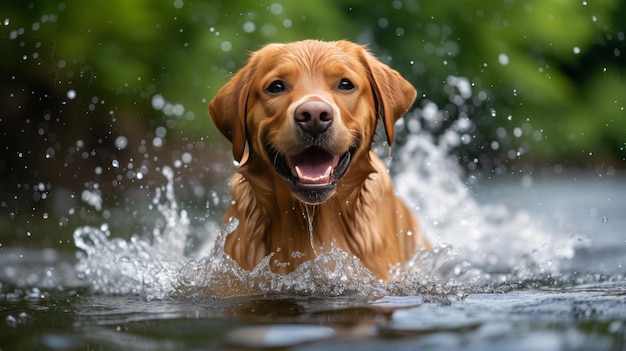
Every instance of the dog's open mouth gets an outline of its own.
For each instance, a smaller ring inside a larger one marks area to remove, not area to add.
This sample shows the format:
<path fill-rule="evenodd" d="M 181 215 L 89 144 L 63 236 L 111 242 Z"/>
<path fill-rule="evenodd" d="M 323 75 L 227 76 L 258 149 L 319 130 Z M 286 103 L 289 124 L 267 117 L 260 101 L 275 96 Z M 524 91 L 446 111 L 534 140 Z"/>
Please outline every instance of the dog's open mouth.
<path fill-rule="evenodd" d="M 316 204 L 323 202 L 334 193 L 337 181 L 345 174 L 351 161 L 353 151 L 352 149 L 340 155 L 334 155 L 320 147 L 316 146 L 311 146 L 292 156 L 286 156 L 281 154 L 270 148 L 266 150 L 272 161 L 275 169 L 281 176 L 291 183 L 295 195 L 305 202 Z"/>

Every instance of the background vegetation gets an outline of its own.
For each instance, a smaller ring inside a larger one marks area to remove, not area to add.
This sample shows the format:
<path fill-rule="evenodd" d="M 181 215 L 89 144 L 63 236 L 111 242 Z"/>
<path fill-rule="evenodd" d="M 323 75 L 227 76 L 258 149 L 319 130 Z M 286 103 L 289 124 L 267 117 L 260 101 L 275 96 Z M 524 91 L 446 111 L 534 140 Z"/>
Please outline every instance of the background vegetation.
<path fill-rule="evenodd" d="M 58 200 L 45 202 L 52 207 L 79 196 L 85 187 L 101 191 L 108 187 L 123 192 L 152 176 L 155 165 L 175 165 L 186 183 L 201 194 L 204 186 L 223 179 L 224 139 L 215 132 L 207 115 L 207 103 L 229 76 L 244 64 L 247 53 L 269 42 L 315 38 L 328 40 L 347 39 L 365 44 L 382 60 L 403 73 L 421 92 L 414 114 L 423 128 L 440 137 L 459 120 L 466 120 L 461 139 L 451 143 L 463 166 L 470 170 L 511 172 L 522 167 L 624 167 L 626 158 L 626 21 L 626 2 L 618 0 L 500 0 L 496 1 L 338 0 L 294 1 L 104 0 L 29 1 L 13 0 L 4 3 L 0 16 L 0 198 L 3 208 L 31 208 L 44 202 L 54 186 L 71 189 Z"/>

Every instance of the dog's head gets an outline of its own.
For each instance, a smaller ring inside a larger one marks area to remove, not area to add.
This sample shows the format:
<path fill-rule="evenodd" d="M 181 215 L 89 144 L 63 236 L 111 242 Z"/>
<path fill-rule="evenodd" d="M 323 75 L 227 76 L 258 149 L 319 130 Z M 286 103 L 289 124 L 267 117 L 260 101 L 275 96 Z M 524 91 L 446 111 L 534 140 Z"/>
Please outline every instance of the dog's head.
<path fill-rule="evenodd" d="M 301 201 L 312 204 L 322 203 L 334 194 L 337 182 L 344 176 L 353 161 L 368 155 L 378 119 L 383 121 L 389 145 L 394 141 L 394 122 L 408 110 L 416 95 L 415 89 L 395 71 L 377 60 L 361 46 L 346 41 L 328 42 L 308 40 L 286 44 L 271 44 L 253 53 L 247 64 L 221 89 L 209 105 L 209 112 L 218 129 L 232 142 L 234 159 L 243 163 L 249 157 L 261 158 L 291 185 L 293 194 Z M 245 155 L 247 143 L 249 155 Z"/>

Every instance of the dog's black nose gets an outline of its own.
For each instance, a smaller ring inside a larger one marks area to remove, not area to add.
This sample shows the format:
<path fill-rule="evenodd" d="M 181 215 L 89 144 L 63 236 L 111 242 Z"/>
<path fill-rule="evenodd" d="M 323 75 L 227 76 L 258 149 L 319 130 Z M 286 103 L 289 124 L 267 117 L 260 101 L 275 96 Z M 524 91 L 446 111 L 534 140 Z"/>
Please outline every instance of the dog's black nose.
<path fill-rule="evenodd" d="M 314 136 L 324 133 L 331 125 L 333 121 L 333 109 L 328 103 L 321 101 L 308 101 L 303 103 L 296 108 L 294 118 L 299 127 L 305 132 L 313 136 Z"/>

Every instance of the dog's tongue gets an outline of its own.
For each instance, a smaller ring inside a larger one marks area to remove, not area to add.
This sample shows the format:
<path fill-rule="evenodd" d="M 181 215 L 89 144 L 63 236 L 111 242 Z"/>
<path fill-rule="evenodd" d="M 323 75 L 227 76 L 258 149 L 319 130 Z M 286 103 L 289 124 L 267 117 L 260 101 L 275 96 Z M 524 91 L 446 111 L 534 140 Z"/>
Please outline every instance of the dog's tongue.
<path fill-rule="evenodd" d="M 335 167 L 337 166 L 339 160 L 339 156 L 334 156 L 327 152 L 319 148 L 309 148 L 290 158 L 290 165 L 293 175 L 297 177 L 300 183 L 307 184 L 326 184 L 330 183 L 331 176 Z"/>

